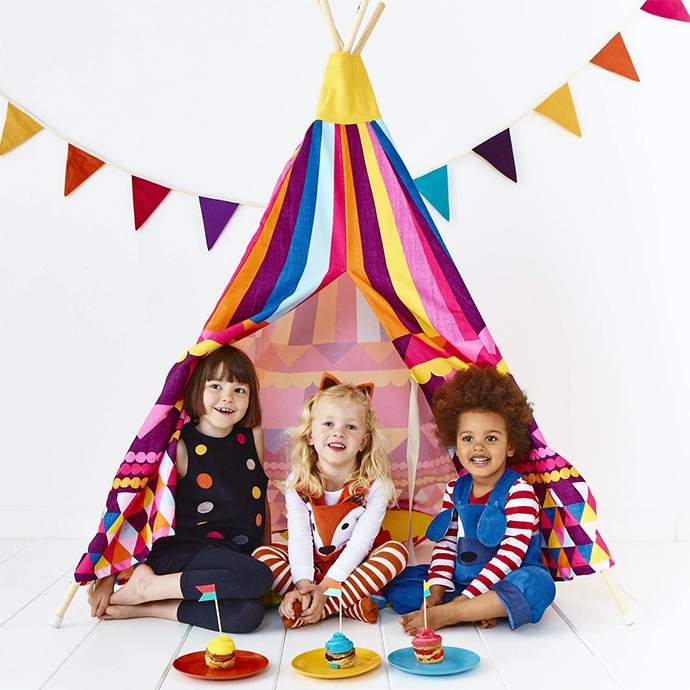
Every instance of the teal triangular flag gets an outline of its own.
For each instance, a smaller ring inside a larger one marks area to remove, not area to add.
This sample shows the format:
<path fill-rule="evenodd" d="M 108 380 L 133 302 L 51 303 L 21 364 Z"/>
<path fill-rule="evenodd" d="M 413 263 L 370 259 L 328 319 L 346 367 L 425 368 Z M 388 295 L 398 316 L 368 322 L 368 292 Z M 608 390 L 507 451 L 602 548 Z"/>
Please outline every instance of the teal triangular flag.
<path fill-rule="evenodd" d="M 414 181 L 419 191 L 440 214 L 448 221 L 450 220 L 449 195 L 448 182 L 448 171 L 447 166 L 443 166 L 426 174 L 414 179 Z"/>

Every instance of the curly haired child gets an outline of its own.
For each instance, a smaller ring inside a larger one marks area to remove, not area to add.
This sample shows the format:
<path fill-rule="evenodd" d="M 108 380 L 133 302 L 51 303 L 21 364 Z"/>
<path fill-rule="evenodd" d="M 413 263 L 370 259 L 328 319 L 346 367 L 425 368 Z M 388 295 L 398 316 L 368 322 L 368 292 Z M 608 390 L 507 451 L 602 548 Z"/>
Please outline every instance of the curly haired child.
<path fill-rule="evenodd" d="M 532 407 L 510 374 L 501 373 L 492 367 L 472 366 L 458 373 L 438 389 L 432 406 L 438 439 L 447 447 L 454 447 L 456 457 L 463 468 L 458 478 L 450 481 L 446 488 L 441 511 L 428 527 L 427 536 L 436 542 L 429 565 L 411 566 L 383 590 L 396 612 L 404 614 L 398 619 L 406 634 L 414 635 L 423 624 L 423 581 L 428 581 L 430 593 L 426 600 L 428 628 L 436 629 L 463 622 L 480 622 L 483 628 L 492 628 L 500 617 L 507 617 L 512 630 L 526 623 L 537 623 L 555 597 L 555 586 L 542 561 L 539 522 L 540 505 L 532 488 L 521 475 L 506 465 L 524 460 L 531 449 L 530 427 L 532 420 Z"/>
<path fill-rule="evenodd" d="M 336 597 L 326 597 L 326 591 L 339 583 L 344 615 L 374 624 L 378 617 L 378 604 L 369 598 L 406 567 L 408 555 L 405 546 L 395 541 L 381 542 L 380 530 L 387 506 L 395 496 L 386 449 L 386 441 L 371 403 L 371 391 L 326 378 L 332 385 L 321 389 L 305 403 L 298 427 L 289 428 L 291 472 L 285 486 L 289 538 L 287 547 L 279 544 L 259 547 L 253 554 L 272 569 L 274 577 L 273 590 L 284 596 L 279 611 L 287 628 L 313 623 L 338 611 L 340 603 Z"/>

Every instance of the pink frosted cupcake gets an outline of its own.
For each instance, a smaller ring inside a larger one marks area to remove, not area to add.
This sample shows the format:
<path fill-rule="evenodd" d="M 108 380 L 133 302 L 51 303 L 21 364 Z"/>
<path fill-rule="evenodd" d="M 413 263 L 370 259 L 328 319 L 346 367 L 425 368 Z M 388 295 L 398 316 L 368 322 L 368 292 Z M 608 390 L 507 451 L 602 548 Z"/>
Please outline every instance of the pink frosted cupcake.
<path fill-rule="evenodd" d="M 440 663 L 444 657 L 444 651 L 442 645 L 442 637 L 433 630 L 428 628 L 421 627 L 412 641 L 413 651 L 418 662 L 425 664 L 431 664 Z"/>

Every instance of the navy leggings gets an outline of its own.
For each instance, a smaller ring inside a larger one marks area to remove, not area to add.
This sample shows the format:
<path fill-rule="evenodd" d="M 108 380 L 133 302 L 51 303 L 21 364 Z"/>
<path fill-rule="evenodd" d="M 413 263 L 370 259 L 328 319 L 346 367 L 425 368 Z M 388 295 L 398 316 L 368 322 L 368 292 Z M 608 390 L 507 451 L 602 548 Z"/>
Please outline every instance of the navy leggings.
<path fill-rule="evenodd" d="M 192 558 L 181 573 L 181 587 L 183 599 L 177 610 L 177 618 L 181 622 L 212 630 L 218 629 L 215 601 L 198 601 L 202 594 L 196 587 L 200 585 L 215 584 L 223 631 L 231 633 L 244 633 L 254 631 L 263 621 L 264 609 L 260 599 L 272 588 L 273 576 L 269 567 L 248 555 L 233 551 L 220 545 L 210 544 Z"/>

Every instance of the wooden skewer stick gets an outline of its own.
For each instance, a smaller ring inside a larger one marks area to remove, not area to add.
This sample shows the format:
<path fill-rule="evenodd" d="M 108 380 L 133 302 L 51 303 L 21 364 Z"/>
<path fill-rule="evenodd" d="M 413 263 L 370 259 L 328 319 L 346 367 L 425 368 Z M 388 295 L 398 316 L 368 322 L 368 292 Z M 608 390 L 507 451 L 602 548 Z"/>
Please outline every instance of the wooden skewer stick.
<path fill-rule="evenodd" d="M 369 0 L 361 0 L 360 4 L 357 10 L 353 26 L 348 39 L 343 48 L 344 52 L 351 52 L 353 46 L 358 33 L 367 8 Z"/>
<path fill-rule="evenodd" d="M 634 622 L 634 617 L 626 603 L 609 569 L 600 571 L 623 617 L 623 620 L 626 625 L 632 625 Z"/>
<path fill-rule="evenodd" d="M 50 625 L 54 628 L 59 628 L 64 620 L 64 616 L 74 597 L 80 586 L 80 584 L 76 582 L 71 582 L 56 612 L 50 620 Z"/>
<path fill-rule="evenodd" d="M 343 47 L 343 41 L 339 34 L 335 25 L 328 0 L 318 0 L 323 16 L 329 30 L 334 47 L 336 51 L 342 51 Z"/>
<path fill-rule="evenodd" d="M 360 54 L 374 29 L 377 22 L 385 8 L 385 4 L 381 2 L 378 4 L 370 18 L 368 23 L 357 44 L 351 54 Z"/>

